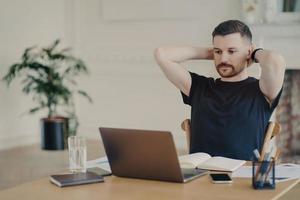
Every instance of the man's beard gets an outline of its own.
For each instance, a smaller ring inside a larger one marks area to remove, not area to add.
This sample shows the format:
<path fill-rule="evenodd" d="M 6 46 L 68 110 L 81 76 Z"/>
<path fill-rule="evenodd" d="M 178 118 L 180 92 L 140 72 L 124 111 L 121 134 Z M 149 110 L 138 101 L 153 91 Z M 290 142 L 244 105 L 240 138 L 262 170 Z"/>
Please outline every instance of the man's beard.
<path fill-rule="evenodd" d="M 232 65 L 231 65 L 224 63 L 220 63 L 220 64 L 216 66 L 216 69 L 219 75 L 223 78 L 230 78 L 235 76 L 241 73 L 241 72 L 246 68 L 242 66 L 238 68 L 236 68 Z"/>

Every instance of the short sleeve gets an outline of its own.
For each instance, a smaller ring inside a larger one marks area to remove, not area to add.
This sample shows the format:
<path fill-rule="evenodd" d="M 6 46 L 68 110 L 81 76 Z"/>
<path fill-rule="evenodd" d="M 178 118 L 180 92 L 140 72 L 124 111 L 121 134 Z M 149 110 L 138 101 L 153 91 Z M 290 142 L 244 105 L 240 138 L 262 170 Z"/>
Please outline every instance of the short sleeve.
<path fill-rule="evenodd" d="M 185 95 L 182 91 L 180 91 L 183 99 L 184 104 L 191 105 L 195 95 L 196 91 L 199 91 L 201 86 L 205 85 L 203 84 L 207 78 L 203 76 L 199 76 L 199 75 L 195 73 L 189 72 L 191 77 L 192 82 L 191 85 L 189 96 Z"/>
<path fill-rule="evenodd" d="M 276 108 L 279 102 L 282 92 L 283 88 L 281 88 L 281 89 L 274 100 L 272 101 L 270 107 L 272 111 Z"/>
<path fill-rule="evenodd" d="M 270 103 L 272 104 L 270 104 L 263 93 L 260 89 L 259 85 L 258 84 L 259 91 L 265 102 L 270 109 L 271 112 L 273 112 L 273 111 L 277 106 L 278 104 L 282 93 L 283 87 L 281 89 L 278 93 L 274 100 Z"/>

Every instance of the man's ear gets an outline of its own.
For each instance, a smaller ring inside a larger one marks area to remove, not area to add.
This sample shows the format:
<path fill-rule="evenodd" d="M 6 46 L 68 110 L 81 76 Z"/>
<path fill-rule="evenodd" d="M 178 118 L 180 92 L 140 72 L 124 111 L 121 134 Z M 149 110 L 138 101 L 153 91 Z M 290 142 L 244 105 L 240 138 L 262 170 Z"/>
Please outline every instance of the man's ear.
<path fill-rule="evenodd" d="M 251 44 L 248 49 L 247 54 L 246 62 L 246 66 L 249 67 L 253 64 L 253 60 L 251 58 L 252 53 L 255 47 L 253 44 Z"/>
<path fill-rule="evenodd" d="M 247 56 L 247 60 L 251 59 L 251 55 L 255 47 L 254 48 L 254 44 L 251 44 L 248 49 Z"/>

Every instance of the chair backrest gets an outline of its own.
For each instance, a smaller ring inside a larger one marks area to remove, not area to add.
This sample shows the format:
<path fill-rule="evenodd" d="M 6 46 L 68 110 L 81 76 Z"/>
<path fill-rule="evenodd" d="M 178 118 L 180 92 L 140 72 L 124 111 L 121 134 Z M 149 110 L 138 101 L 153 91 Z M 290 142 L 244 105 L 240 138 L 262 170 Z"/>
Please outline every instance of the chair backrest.
<path fill-rule="evenodd" d="M 273 148 L 272 152 L 276 152 L 272 154 L 272 157 L 276 157 L 278 158 L 280 153 L 280 149 L 277 147 L 277 143 L 276 142 L 280 133 L 281 129 L 281 125 L 277 122 L 269 122 L 266 134 L 265 135 L 263 146 L 261 153 L 261 159 L 263 159 L 266 153 L 267 152 L 271 150 Z M 191 121 L 190 119 L 186 119 L 181 123 L 181 127 L 184 132 L 186 136 L 187 146 L 188 152 L 190 148 L 191 130 Z"/>
<path fill-rule="evenodd" d="M 269 152 L 270 152 L 272 157 L 277 157 L 280 155 L 278 155 L 280 151 L 276 144 L 277 144 L 276 141 L 278 139 L 281 129 L 281 125 L 277 122 L 269 122 L 267 130 L 265 136 L 262 150 L 261 151 L 261 162 L 264 158 L 266 153 Z M 275 152 L 273 153 L 271 152 Z"/>
<path fill-rule="evenodd" d="M 185 119 L 181 124 L 182 131 L 183 129 L 186 136 L 187 146 L 188 151 L 189 153 L 190 146 L 191 130 L 191 123 L 190 119 Z"/>

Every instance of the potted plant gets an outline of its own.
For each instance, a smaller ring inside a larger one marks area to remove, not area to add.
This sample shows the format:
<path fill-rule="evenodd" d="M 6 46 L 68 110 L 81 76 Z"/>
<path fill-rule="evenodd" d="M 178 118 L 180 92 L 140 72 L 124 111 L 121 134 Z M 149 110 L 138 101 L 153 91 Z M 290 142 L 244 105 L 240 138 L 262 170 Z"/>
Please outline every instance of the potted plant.
<path fill-rule="evenodd" d="M 59 51 L 58 46 L 61 40 L 55 40 L 53 44 L 48 47 L 42 48 L 35 46 L 25 49 L 20 62 L 14 64 L 10 66 L 7 74 L 2 78 L 9 86 L 12 81 L 18 77 L 22 78 L 23 89 L 22 90 L 24 93 L 32 96 L 33 101 L 37 103 L 36 107 L 31 108 L 28 112 L 32 114 L 42 110 L 47 110 L 48 114 L 47 117 L 41 119 L 41 140 L 42 148 L 51 150 L 58 149 L 64 149 L 66 146 L 66 138 L 70 135 L 76 134 L 78 123 L 74 103 L 74 95 L 78 94 L 86 98 L 91 102 L 93 101 L 88 94 L 82 90 L 78 89 L 75 79 L 78 75 L 88 73 L 87 67 L 83 61 L 71 55 L 69 48 L 61 49 Z"/>

